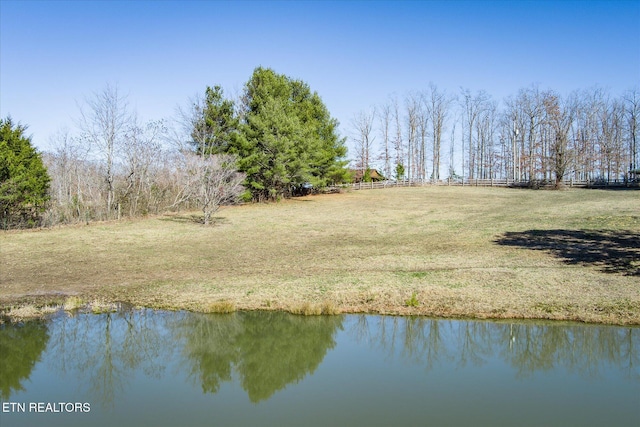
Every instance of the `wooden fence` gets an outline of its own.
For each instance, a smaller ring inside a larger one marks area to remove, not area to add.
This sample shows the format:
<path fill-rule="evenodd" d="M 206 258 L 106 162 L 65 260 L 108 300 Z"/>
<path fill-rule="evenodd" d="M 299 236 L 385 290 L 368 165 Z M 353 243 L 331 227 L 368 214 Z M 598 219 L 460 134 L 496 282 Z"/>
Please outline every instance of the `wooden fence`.
<path fill-rule="evenodd" d="M 381 181 L 375 182 L 362 182 L 350 184 L 345 184 L 339 187 L 355 190 L 378 189 L 401 187 L 440 186 L 461 186 L 484 187 L 502 187 L 525 188 L 552 188 L 556 185 L 554 181 L 517 181 L 501 179 L 466 179 L 464 180 L 443 180 L 434 182 L 426 180 Z M 562 186 L 570 188 L 640 188 L 640 182 L 630 182 L 621 180 L 609 181 L 589 181 L 563 180 Z"/>

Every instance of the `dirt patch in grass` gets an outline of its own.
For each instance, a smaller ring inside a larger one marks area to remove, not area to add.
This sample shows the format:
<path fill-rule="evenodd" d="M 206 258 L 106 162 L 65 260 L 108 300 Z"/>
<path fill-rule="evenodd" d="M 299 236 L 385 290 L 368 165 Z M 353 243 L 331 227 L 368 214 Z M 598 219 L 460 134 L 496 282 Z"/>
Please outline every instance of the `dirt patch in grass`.
<path fill-rule="evenodd" d="M 213 226 L 206 227 L 192 220 L 191 213 L 127 221 L 0 234 L 0 306 L 3 313 L 28 305 L 64 304 L 71 295 L 84 301 L 126 302 L 135 306 L 201 311 L 258 310 L 283 310 L 305 314 L 360 312 L 491 318 L 538 318 L 621 324 L 640 324 L 640 288 L 637 275 L 639 226 L 637 192 L 606 192 L 585 190 L 537 191 L 489 188 L 427 187 L 363 191 L 301 198 L 278 203 L 238 206 L 220 210 Z"/>

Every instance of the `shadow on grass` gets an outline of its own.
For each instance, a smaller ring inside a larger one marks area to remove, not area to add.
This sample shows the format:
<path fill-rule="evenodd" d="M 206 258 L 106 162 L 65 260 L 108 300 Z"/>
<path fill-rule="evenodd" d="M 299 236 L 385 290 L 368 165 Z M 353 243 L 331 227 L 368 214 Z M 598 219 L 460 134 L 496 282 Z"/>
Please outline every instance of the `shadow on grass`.
<path fill-rule="evenodd" d="M 605 273 L 617 273 L 632 276 L 640 276 L 640 233 L 633 231 L 587 230 L 528 230 L 523 232 L 508 232 L 494 241 L 500 245 L 521 247 L 528 249 L 545 251 L 557 257 L 567 264 L 578 265 L 591 265 L 600 266 Z"/>
<path fill-rule="evenodd" d="M 174 215 L 166 215 L 160 218 L 161 221 L 173 222 L 182 223 L 204 224 L 204 218 L 202 214 L 192 214 L 186 215 L 176 214 Z M 210 225 L 218 225 L 227 223 L 229 221 L 223 217 L 213 217 L 210 221 Z"/>
<path fill-rule="evenodd" d="M 628 186 L 601 186 L 587 187 L 587 189 L 598 190 L 620 191 L 636 191 L 640 190 L 640 183 L 635 183 Z"/>

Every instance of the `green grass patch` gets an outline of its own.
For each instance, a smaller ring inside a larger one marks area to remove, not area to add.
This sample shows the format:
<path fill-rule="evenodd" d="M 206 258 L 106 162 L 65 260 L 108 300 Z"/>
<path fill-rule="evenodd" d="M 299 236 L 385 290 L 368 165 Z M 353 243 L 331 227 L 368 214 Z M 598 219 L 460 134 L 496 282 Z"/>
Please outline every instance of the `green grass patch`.
<path fill-rule="evenodd" d="M 410 307 L 418 307 L 420 304 L 420 302 L 418 301 L 416 292 L 413 292 L 410 298 L 405 301 L 405 306 Z"/>

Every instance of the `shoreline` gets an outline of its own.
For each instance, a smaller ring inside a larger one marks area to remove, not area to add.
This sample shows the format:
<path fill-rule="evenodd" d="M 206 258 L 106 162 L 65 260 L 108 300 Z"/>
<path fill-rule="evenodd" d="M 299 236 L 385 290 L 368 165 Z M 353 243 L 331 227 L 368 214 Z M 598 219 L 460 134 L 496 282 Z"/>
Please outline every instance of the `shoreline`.
<path fill-rule="evenodd" d="M 171 305 L 163 303 L 154 305 L 138 304 L 134 301 L 108 300 L 96 298 L 84 299 L 78 296 L 63 297 L 59 295 L 20 296 L 12 300 L 5 301 L 0 304 L 0 324 L 44 320 L 63 313 L 70 315 L 77 312 L 99 314 L 118 311 L 122 309 L 172 311 L 186 311 L 205 314 L 224 314 L 247 311 L 276 311 L 305 316 L 316 316 L 354 314 L 393 316 L 416 316 L 449 320 L 516 321 L 539 322 L 568 322 L 589 325 L 628 326 L 640 326 L 640 321 L 634 313 L 640 310 L 628 308 L 623 311 L 619 306 L 617 312 L 610 307 L 606 314 L 601 307 L 573 307 L 571 311 L 546 312 L 542 304 L 540 313 L 497 310 L 480 312 L 465 311 L 442 307 L 438 310 L 429 305 L 416 302 L 417 306 L 411 306 L 411 298 L 403 305 L 396 306 L 380 304 L 375 308 L 370 304 L 339 306 L 330 301 L 313 302 L 279 303 L 258 306 L 238 304 L 228 300 L 217 301 L 206 305 L 191 304 Z"/>

